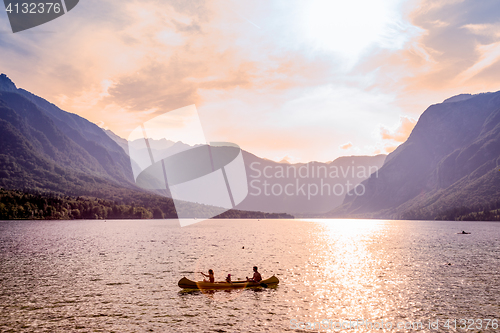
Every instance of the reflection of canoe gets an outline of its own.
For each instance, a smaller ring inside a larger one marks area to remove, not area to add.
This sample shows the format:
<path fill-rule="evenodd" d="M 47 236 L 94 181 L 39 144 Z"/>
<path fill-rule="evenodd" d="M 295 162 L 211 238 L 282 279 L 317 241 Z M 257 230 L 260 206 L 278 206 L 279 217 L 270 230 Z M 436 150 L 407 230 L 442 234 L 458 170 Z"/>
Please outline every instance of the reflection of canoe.
<path fill-rule="evenodd" d="M 230 283 L 224 282 L 217 282 L 213 283 L 200 281 L 196 282 L 188 279 L 184 277 L 178 282 L 178 286 L 182 288 L 189 289 L 238 289 L 245 288 L 260 287 L 275 286 L 279 283 L 279 279 L 274 276 L 260 282 L 235 281 Z"/>

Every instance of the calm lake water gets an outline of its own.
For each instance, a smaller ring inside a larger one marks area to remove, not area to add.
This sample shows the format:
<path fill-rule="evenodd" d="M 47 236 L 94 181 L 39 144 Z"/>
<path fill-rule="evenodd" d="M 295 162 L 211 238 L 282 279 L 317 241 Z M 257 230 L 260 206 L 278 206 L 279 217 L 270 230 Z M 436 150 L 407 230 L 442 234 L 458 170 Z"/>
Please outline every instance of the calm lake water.
<path fill-rule="evenodd" d="M 212 220 L 181 228 L 176 220 L 129 220 L 123 221 L 0 221 L 0 332 L 325 332 L 332 331 L 361 332 L 500 332 L 492 320 L 500 321 L 500 223 L 363 220 Z M 275 274 L 280 280 L 279 287 L 237 291 L 194 292 L 182 291 L 176 284 L 182 276 L 199 281 L 202 277 L 198 272 L 214 269 L 216 280 L 221 280 L 230 272 L 235 279 L 251 276 L 255 264 L 265 278 Z M 422 323 L 423 328 L 397 329 L 397 323 Z M 357 329 L 346 321 L 365 320 Z M 306 322 L 324 324 L 311 331 Z M 471 235 L 458 235 L 462 230 L 471 231 Z M 375 322 L 383 324 L 385 329 L 376 329 Z"/>

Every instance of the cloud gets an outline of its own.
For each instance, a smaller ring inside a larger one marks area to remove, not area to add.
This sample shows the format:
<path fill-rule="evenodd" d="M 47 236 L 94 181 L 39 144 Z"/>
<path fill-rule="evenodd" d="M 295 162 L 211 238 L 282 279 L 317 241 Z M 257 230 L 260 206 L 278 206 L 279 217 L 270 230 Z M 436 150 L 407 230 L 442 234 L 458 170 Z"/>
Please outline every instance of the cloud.
<path fill-rule="evenodd" d="M 428 66 L 425 72 L 411 79 L 409 82 L 420 86 L 425 85 L 429 88 L 437 90 L 455 85 L 458 77 L 481 62 L 492 49 L 484 47 L 499 41 L 500 31 L 498 24 L 498 14 L 500 10 L 500 2 L 493 0 L 488 0 L 479 2 L 472 0 L 438 2 L 426 0 L 421 2 L 420 8 L 414 11 L 411 16 L 413 24 L 424 30 L 418 41 L 419 46 L 425 50 L 425 54 L 430 55 L 430 59 L 424 61 Z M 459 84 L 463 84 L 463 80 L 459 80 Z"/>
<path fill-rule="evenodd" d="M 388 145 L 384 147 L 383 150 L 386 154 L 388 154 L 394 151 L 399 145 Z"/>
<path fill-rule="evenodd" d="M 440 1 L 422 0 L 409 3 L 407 19 L 413 26 L 410 32 L 414 35 L 401 50 L 372 52 L 357 69 L 361 73 L 371 71 L 377 73 L 376 87 L 384 92 L 390 92 L 397 95 L 397 105 L 402 109 L 404 114 L 417 118 L 428 106 L 460 93 L 477 93 L 487 91 L 497 91 L 500 86 L 500 27 L 497 14 L 500 10 L 500 2 L 489 0 L 479 2 L 471 0 L 446 0 Z"/>
<path fill-rule="evenodd" d="M 390 0 L 376 17 L 370 11 L 362 14 L 375 20 L 361 26 L 355 21 L 362 0 L 344 6 L 339 2 L 328 6 L 353 29 L 326 30 L 319 34 L 299 30 L 317 23 L 317 28 L 336 26 L 336 22 L 315 20 L 332 18 L 319 1 L 313 3 L 314 11 L 302 11 L 308 3 L 257 0 L 250 2 L 214 0 L 86 0 L 66 15 L 43 26 L 47 33 L 0 34 L 0 67 L 20 86 L 94 122 L 100 121 L 123 138 L 140 123 L 167 111 L 194 104 L 200 112 L 207 138 L 234 142 L 253 153 L 263 157 L 294 156 L 297 161 L 330 160 L 345 152 L 360 154 L 389 151 L 408 138 L 417 117 L 430 105 L 462 92 L 476 93 L 500 88 L 500 26 L 497 15 L 500 10 L 499 1 L 445 0 Z M 355 54 L 346 65 L 341 55 L 348 45 Z M 365 40 L 368 27 L 378 27 L 372 40 Z"/>
<path fill-rule="evenodd" d="M 500 35 L 500 24 L 496 23 L 486 23 L 482 24 L 481 23 L 477 24 L 467 24 L 462 27 L 463 28 L 468 30 L 473 34 L 479 36 L 484 36 L 492 38 L 492 41 L 497 39 Z"/>
<path fill-rule="evenodd" d="M 392 129 L 384 128 L 386 127 L 381 127 L 380 132 L 383 140 L 388 140 L 400 143 L 404 142 L 408 138 L 416 124 L 416 120 L 412 118 L 404 116 L 400 116 L 400 121 L 396 128 Z"/>
<path fill-rule="evenodd" d="M 345 150 L 349 149 L 354 146 L 353 145 L 351 142 L 349 142 L 345 144 L 339 146 L 340 149 Z"/>

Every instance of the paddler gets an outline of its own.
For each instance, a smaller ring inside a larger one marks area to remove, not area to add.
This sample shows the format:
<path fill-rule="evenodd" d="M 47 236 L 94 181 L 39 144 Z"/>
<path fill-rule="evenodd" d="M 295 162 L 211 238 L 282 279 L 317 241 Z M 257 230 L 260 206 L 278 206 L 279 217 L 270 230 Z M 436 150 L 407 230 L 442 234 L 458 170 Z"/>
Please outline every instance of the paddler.
<path fill-rule="evenodd" d="M 204 272 L 200 272 L 202 275 L 209 278 L 209 282 L 212 283 L 216 282 L 215 281 L 214 277 L 214 273 L 212 269 L 209 269 L 208 272 L 209 274 L 208 275 L 203 273 Z M 204 281 L 205 282 L 207 282 L 205 278 Z"/>

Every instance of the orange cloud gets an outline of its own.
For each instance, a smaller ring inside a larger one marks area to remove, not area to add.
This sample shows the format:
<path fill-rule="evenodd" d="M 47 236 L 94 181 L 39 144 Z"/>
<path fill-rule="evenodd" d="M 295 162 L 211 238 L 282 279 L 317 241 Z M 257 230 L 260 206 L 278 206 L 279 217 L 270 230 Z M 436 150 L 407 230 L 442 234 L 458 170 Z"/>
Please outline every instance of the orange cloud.
<path fill-rule="evenodd" d="M 381 135 L 383 140 L 389 140 L 401 143 L 405 141 L 410 136 L 411 132 L 416 124 L 416 120 L 405 116 L 401 116 L 400 119 L 399 125 L 393 130 L 388 129 L 384 127 L 381 128 Z M 394 150 L 390 146 L 388 149 Z"/>
<path fill-rule="evenodd" d="M 384 151 L 387 155 L 388 154 L 394 151 L 399 145 L 392 145 L 384 147 Z"/>
<path fill-rule="evenodd" d="M 394 28 L 386 39 L 396 41 L 386 48 L 381 43 L 369 44 L 349 66 L 343 66 L 335 48 L 320 49 L 313 47 L 300 37 L 304 33 L 293 23 L 301 20 L 301 8 L 295 1 L 283 6 L 280 1 L 230 2 L 219 0 L 163 1 L 153 0 L 112 0 L 98 3 L 86 2 L 79 5 L 77 11 L 43 26 L 54 34 L 2 34 L 0 67 L 20 86 L 94 122 L 103 121 L 105 126 L 124 137 L 140 123 L 158 114 L 193 104 L 209 121 L 203 124 L 208 136 L 233 142 L 261 156 L 294 156 L 299 160 L 329 160 L 348 150 L 357 154 L 390 151 L 409 136 L 417 118 L 428 106 L 456 94 L 496 90 L 500 87 L 500 26 L 494 13 L 500 12 L 500 2 L 469 0 L 409 0 L 410 7 L 404 20 L 390 21 Z M 366 36 L 360 24 L 358 35 L 343 31 L 339 37 L 348 42 L 356 36 Z M 405 114 L 396 127 L 380 127 L 376 124 L 391 124 L 396 114 Z M 327 32 L 324 41 L 317 39 L 318 44 L 332 42 Z M 356 14 L 357 7 L 349 6 Z"/>
<path fill-rule="evenodd" d="M 403 48 L 393 51 L 374 52 L 365 58 L 363 63 L 356 68 L 360 74 L 376 70 L 377 78 L 374 87 L 397 95 L 396 104 L 407 114 L 417 118 L 429 105 L 438 103 L 449 97 L 463 93 L 476 93 L 488 91 L 497 91 L 500 87 L 500 27 L 497 16 L 491 14 L 500 12 L 500 2 L 494 1 L 479 2 L 472 0 L 418 0 L 409 3 L 407 18 L 414 28 L 412 37 Z"/>
<path fill-rule="evenodd" d="M 342 145 L 340 145 L 340 149 L 345 150 L 349 149 L 349 148 L 353 147 L 353 144 L 350 142 L 347 143 Z"/>

